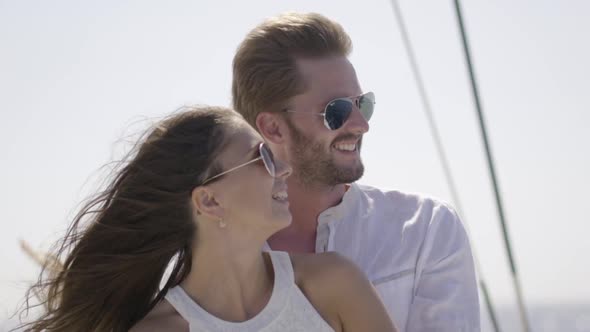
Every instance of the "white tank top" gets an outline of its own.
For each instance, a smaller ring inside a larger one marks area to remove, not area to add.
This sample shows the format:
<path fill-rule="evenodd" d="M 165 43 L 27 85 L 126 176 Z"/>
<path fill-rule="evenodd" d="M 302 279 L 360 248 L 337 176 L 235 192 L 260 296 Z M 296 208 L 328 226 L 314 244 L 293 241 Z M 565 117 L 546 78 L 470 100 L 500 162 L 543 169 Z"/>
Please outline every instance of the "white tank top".
<path fill-rule="evenodd" d="M 305 331 L 332 332 L 334 331 L 329 325 L 319 314 L 304 295 L 294 281 L 294 274 L 289 254 L 285 252 L 275 251 L 269 251 L 274 272 L 274 284 L 270 300 L 260 313 L 245 322 L 231 322 L 220 319 L 210 314 L 191 299 L 181 287 L 177 286 L 169 290 L 165 298 L 188 323 L 190 332 L 256 332 L 260 331 L 269 332 L 290 332 Z"/>

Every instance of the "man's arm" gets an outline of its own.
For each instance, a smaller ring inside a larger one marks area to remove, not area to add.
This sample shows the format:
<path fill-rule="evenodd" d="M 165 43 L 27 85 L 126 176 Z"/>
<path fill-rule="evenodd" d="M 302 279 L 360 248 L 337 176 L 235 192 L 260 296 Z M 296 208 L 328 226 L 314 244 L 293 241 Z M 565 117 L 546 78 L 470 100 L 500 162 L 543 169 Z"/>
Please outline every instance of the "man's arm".
<path fill-rule="evenodd" d="M 439 205 L 434 209 L 432 218 L 417 262 L 412 301 L 407 322 L 407 331 L 419 331 L 423 332 L 434 331 L 480 331 L 480 319 L 478 291 L 473 259 L 469 241 L 462 223 L 452 209 L 444 205 Z"/>

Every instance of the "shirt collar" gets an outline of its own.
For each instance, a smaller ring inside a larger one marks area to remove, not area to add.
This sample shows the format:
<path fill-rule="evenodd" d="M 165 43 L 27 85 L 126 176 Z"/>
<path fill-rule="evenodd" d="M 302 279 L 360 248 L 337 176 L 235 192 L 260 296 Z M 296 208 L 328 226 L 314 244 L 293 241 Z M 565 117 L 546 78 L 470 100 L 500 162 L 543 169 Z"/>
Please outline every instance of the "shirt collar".
<path fill-rule="evenodd" d="M 323 223 L 329 220 L 340 219 L 346 216 L 356 208 L 356 204 L 355 204 L 358 200 L 361 191 L 359 187 L 356 183 L 351 183 L 348 189 L 345 193 L 340 203 L 337 205 L 329 208 L 320 213 L 319 223 Z"/>

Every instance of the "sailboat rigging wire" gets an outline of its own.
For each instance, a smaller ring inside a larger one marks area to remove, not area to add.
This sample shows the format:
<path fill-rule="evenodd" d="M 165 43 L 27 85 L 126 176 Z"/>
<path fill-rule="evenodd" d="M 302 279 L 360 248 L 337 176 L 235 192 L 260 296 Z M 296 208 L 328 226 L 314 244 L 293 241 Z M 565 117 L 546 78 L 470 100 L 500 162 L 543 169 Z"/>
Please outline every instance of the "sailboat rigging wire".
<path fill-rule="evenodd" d="M 405 48 L 415 80 L 424 111 L 426 115 L 432 136 L 445 176 L 450 193 L 456 209 L 464 221 L 462 210 L 463 211 L 456 186 L 442 142 L 440 134 L 433 115 L 431 106 L 418 66 L 411 42 L 408 35 L 401 9 L 397 0 L 392 0 L 391 2 Z M 496 332 L 500 331 L 495 313 L 477 256 L 475 252 L 475 248 L 472 248 L 476 268 L 479 279 L 479 285 L 482 291 L 491 322 Z M 470 234 L 469 229 L 466 224 L 467 233 Z"/>
<path fill-rule="evenodd" d="M 488 139 L 477 83 L 471 57 L 471 55 L 459 2 L 459 0 L 454 0 L 457 20 L 460 30 L 466 64 L 469 74 L 473 97 L 479 121 L 481 131 L 481 135 L 483 140 L 488 164 L 489 171 L 494 190 L 498 214 L 502 228 L 505 247 L 509 260 L 512 276 L 513 283 L 519 306 L 520 316 L 524 331 L 530 331 L 530 326 L 525 306 L 521 287 L 509 238 L 507 225 L 503 207 L 498 183 L 495 171 L 491 149 Z"/>

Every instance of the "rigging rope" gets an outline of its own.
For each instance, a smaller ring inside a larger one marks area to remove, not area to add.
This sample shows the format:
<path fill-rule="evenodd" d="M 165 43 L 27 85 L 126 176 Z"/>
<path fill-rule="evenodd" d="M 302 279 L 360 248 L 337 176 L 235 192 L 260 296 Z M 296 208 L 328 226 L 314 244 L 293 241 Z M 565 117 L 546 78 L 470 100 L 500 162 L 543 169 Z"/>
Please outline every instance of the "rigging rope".
<path fill-rule="evenodd" d="M 478 117 L 481 131 L 481 135 L 483 140 L 488 164 L 489 171 L 494 190 L 497 210 L 503 233 L 503 237 L 506 251 L 509 261 L 512 275 L 512 279 L 518 302 L 521 320 L 524 331 L 530 331 L 530 326 L 524 303 L 522 291 L 509 238 L 507 225 L 503 207 L 498 183 L 495 170 L 491 149 L 488 138 L 481 104 L 469 47 L 462 15 L 459 0 L 454 0 L 455 10 L 463 44 L 463 48 L 465 56 L 466 65 L 468 69 L 474 102 Z"/>
<path fill-rule="evenodd" d="M 433 115 L 432 110 L 420 72 L 417 63 L 413 48 L 408 35 L 401 9 L 397 0 L 392 0 L 391 2 L 405 48 L 415 80 L 424 111 L 426 115 L 432 136 L 445 176 L 450 193 L 455 206 L 462 220 L 465 220 L 462 211 L 463 211 L 455 183 L 442 142 L 440 134 Z M 475 248 L 472 248 L 476 269 L 479 276 L 479 285 L 482 291 L 491 322 L 496 332 L 500 331 L 494 310 L 477 256 L 475 252 Z M 466 224 L 467 233 L 470 234 L 469 229 Z"/>

